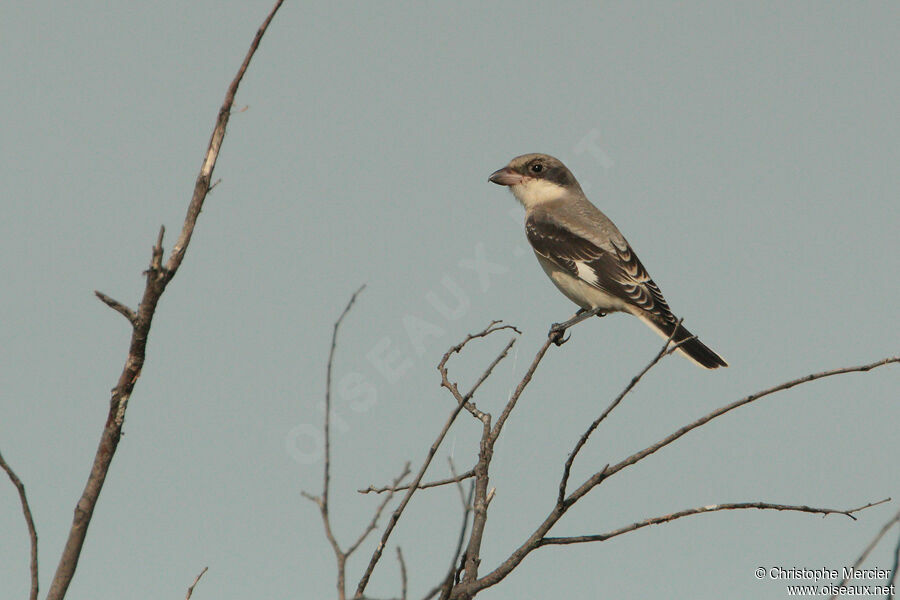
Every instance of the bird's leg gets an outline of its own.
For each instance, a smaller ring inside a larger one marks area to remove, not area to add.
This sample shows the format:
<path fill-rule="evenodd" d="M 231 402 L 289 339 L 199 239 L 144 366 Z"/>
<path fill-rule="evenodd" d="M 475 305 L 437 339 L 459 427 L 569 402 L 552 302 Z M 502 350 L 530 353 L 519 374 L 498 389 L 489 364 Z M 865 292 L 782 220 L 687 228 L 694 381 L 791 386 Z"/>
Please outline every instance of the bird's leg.
<path fill-rule="evenodd" d="M 600 308 L 595 308 L 588 310 L 581 307 L 572 318 L 562 323 L 553 323 L 548 333 L 548 337 L 558 346 L 568 341 L 569 337 L 563 337 L 566 330 L 576 324 L 593 316 L 603 316 L 605 315 Z"/>

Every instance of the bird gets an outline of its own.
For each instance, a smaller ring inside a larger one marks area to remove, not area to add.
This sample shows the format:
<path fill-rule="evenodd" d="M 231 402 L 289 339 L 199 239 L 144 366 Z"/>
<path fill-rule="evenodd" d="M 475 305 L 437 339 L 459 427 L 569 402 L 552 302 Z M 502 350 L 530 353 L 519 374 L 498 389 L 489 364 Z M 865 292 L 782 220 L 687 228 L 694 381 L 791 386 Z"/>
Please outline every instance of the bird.
<path fill-rule="evenodd" d="M 562 324 L 554 324 L 549 336 L 559 345 L 568 339 L 561 336 L 567 328 L 595 314 L 601 317 L 610 312 L 625 312 L 637 317 L 661 336 L 675 344 L 681 343 L 676 350 L 698 365 L 709 370 L 729 366 L 725 360 L 688 331 L 674 315 L 656 283 L 652 279 L 626 239 L 610 219 L 589 201 L 572 172 L 558 159 L 546 154 L 532 153 L 515 157 L 507 165 L 491 174 L 488 181 L 508 188 L 525 209 L 525 232 L 538 261 L 555 286 L 580 308 L 576 316 Z"/>

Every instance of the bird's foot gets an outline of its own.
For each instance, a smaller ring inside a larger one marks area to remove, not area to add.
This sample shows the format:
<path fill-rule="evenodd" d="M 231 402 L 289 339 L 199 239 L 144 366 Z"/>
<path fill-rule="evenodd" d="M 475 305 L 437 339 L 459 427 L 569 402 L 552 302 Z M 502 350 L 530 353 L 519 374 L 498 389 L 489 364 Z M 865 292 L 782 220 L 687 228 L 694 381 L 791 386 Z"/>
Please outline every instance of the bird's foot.
<path fill-rule="evenodd" d="M 565 336 L 566 327 L 565 324 L 553 323 L 548 333 L 548 337 L 555 345 L 560 346 L 567 342 L 570 339 L 571 335 Z"/>

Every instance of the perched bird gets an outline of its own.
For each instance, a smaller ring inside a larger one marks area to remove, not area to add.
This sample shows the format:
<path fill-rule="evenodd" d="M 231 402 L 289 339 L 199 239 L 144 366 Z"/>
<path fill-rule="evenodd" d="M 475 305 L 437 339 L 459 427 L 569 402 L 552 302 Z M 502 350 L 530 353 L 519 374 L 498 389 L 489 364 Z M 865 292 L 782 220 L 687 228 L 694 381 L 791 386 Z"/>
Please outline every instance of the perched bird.
<path fill-rule="evenodd" d="M 678 322 L 660 291 L 624 237 L 613 223 L 588 200 L 574 176 L 560 160 L 546 154 L 526 154 L 512 159 L 507 166 L 494 172 L 488 181 L 508 187 L 526 210 L 525 226 L 527 237 L 541 266 L 559 290 L 581 308 L 575 318 L 551 328 L 551 335 L 557 343 L 562 343 L 561 334 L 566 328 L 587 317 L 616 311 L 627 312 L 639 318 L 665 339 L 670 338 L 676 343 L 686 340 L 677 350 L 698 365 L 710 369 L 728 366 L 724 359 L 696 338 Z"/>

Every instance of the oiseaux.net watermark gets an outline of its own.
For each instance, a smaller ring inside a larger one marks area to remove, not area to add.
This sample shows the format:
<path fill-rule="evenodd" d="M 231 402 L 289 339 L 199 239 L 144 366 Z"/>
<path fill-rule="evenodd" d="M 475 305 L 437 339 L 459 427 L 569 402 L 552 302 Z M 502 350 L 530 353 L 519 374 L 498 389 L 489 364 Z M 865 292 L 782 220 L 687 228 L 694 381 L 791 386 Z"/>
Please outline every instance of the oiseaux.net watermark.
<path fill-rule="evenodd" d="M 759 566 L 754 573 L 757 580 L 764 580 L 786 582 L 785 592 L 788 596 L 851 597 L 895 597 L 895 583 L 889 583 L 892 573 L 890 569 L 876 568 L 859 568 L 847 566 L 836 568 L 814 568 L 790 566 Z"/>

